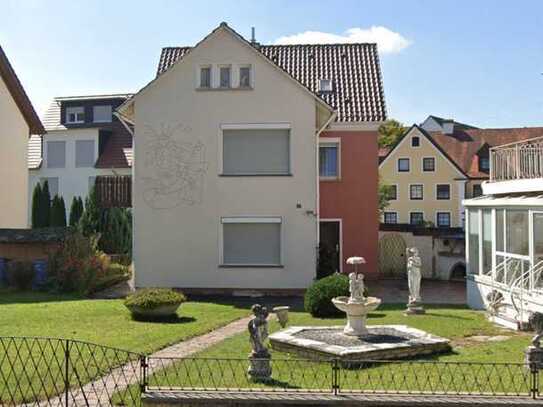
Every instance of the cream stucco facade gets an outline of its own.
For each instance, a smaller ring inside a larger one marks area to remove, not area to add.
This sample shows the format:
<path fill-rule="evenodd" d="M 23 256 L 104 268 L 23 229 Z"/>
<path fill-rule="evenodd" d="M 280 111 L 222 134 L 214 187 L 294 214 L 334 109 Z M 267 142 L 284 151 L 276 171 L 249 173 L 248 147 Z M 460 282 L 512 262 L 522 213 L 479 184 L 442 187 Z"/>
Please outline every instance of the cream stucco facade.
<path fill-rule="evenodd" d="M 422 212 L 425 221 L 437 226 L 437 219 L 438 213 L 450 213 L 450 227 L 462 227 L 464 220 L 462 201 L 465 197 L 468 180 L 460 170 L 452 164 L 438 148 L 418 129 L 415 125 L 402 140 L 379 165 L 379 173 L 381 182 L 390 185 L 395 186 L 397 190 L 396 199 L 391 199 L 385 212 L 392 212 L 397 214 L 397 223 L 410 223 L 410 213 L 415 212 Z M 437 199 L 437 185 L 449 185 L 449 199 Z M 411 199 L 410 185 L 422 185 L 422 199 Z M 434 171 L 423 171 L 423 158 L 434 158 Z M 399 171 L 399 159 L 409 159 L 409 171 Z M 418 138 L 419 146 L 414 146 L 413 138 Z"/>
<path fill-rule="evenodd" d="M 28 194 L 27 149 L 29 134 L 29 127 L 2 78 L 0 77 L 0 201 L 0 228 L 26 228 L 28 224 L 27 210 Z"/>
<path fill-rule="evenodd" d="M 200 43 L 180 61 L 139 92 L 119 113 L 135 124 L 134 141 L 133 209 L 134 213 L 134 262 L 137 287 L 160 286 L 192 288 L 275 289 L 305 289 L 315 276 L 318 227 L 317 126 L 330 112 L 322 107 L 310 93 L 227 28 L 221 26 Z M 278 129 L 289 130 L 289 174 L 270 176 L 227 176 L 223 174 L 223 131 L 232 129 L 263 130 Z M 231 222 L 274 222 L 280 224 L 280 264 L 261 266 L 244 265 L 238 267 L 224 264 L 224 224 Z M 198 88 L 200 68 L 209 66 L 215 79 L 221 66 L 230 66 L 232 73 L 232 89 L 202 89 Z M 239 66 L 250 67 L 252 88 L 240 89 L 237 74 Z"/>

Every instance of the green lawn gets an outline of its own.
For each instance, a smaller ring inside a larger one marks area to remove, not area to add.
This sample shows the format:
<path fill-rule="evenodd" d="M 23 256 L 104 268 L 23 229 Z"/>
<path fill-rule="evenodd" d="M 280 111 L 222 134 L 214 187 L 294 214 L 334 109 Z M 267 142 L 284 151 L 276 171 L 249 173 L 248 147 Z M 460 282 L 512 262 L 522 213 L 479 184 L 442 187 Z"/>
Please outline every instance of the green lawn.
<path fill-rule="evenodd" d="M 67 295 L 55 295 L 43 293 L 20 293 L 3 290 L 0 294 L 0 405 L 12 399 L 19 401 L 36 396 L 53 395 L 63 391 L 62 374 L 64 370 L 64 342 L 40 340 L 34 341 L 11 340 L 5 337 L 35 336 L 74 339 L 127 350 L 133 352 L 150 353 L 166 346 L 210 331 L 249 314 L 249 308 L 242 303 L 187 302 L 180 307 L 177 318 L 168 322 L 142 322 L 133 320 L 121 300 L 90 300 Z M 70 350 L 71 384 L 84 383 L 97 376 L 103 371 L 138 357 L 138 355 L 74 342 Z"/>
<path fill-rule="evenodd" d="M 529 376 L 523 366 L 518 365 L 500 366 L 493 363 L 519 363 L 523 361 L 523 352 L 530 339 L 529 335 L 499 328 L 487 321 L 484 313 L 454 306 L 428 306 L 426 315 L 407 317 L 403 315 L 404 306 L 384 305 L 368 317 L 368 324 L 404 324 L 451 339 L 453 348 L 451 353 L 412 360 L 407 363 L 385 363 L 367 366 L 362 369 L 340 369 L 339 380 L 343 389 L 362 390 L 412 391 L 417 390 L 433 391 L 496 392 L 525 393 L 529 391 Z M 227 358 L 240 359 L 220 362 L 209 360 L 185 360 L 151 377 L 149 384 L 175 387 L 252 388 L 330 389 L 333 372 L 330 364 L 299 361 L 298 356 L 272 351 L 273 383 L 266 385 L 252 383 L 247 380 L 247 356 L 250 350 L 248 335 L 244 332 L 196 355 L 197 358 Z M 316 319 L 303 312 L 291 312 L 289 326 L 318 325 L 344 325 L 345 319 Z M 470 337 L 503 335 L 511 338 L 499 342 L 477 341 Z M 276 321 L 270 323 L 270 333 L 280 329 Z M 449 362 L 449 364 L 428 364 L 429 361 Z M 468 365 L 469 362 L 489 363 L 489 365 Z"/>

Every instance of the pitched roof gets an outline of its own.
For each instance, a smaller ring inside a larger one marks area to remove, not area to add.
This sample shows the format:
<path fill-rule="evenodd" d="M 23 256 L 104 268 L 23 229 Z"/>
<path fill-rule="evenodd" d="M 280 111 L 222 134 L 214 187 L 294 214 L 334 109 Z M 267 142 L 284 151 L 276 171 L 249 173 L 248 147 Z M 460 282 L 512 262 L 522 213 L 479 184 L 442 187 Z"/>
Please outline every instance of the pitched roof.
<path fill-rule="evenodd" d="M 447 122 L 453 122 L 455 127 L 459 127 L 465 129 L 477 129 L 477 127 L 472 125 L 470 125 L 456 121 L 453 119 L 447 119 L 432 115 L 428 116 L 433 119 L 441 126 L 442 126 Z"/>
<path fill-rule="evenodd" d="M 522 128 L 499 128 L 477 129 L 455 129 L 454 133 L 450 135 L 436 132 L 426 133 L 466 175 L 471 178 L 488 178 L 488 173 L 479 171 L 478 154 L 479 150 L 486 145 L 492 147 L 514 142 L 543 136 L 543 127 L 526 127 Z"/>
<path fill-rule="evenodd" d="M 42 124 L 31 103 L 23 87 L 9 61 L 1 46 L 0 47 L 0 76 L 5 84 L 12 97 L 28 126 L 31 134 L 43 134 L 45 131 Z"/>
<path fill-rule="evenodd" d="M 106 143 L 102 152 L 99 156 L 95 165 L 96 168 L 128 168 L 132 166 L 133 153 L 132 140 L 132 136 L 128 131 L 115 117 L 111 123 L 101 123 L 91 126 L 85 124 L 84 128 L 93 128 L 105 130 L 108 132 Z M 98 95 L 66 97 L 58 97 L 54 99 L 44 117 L 44 124 L 47 131 L 57 131 L 70 130 L 61 122 L 61 102 L 66 101 L 78 101 L 101 100 L 125 100 L 131 96 L 131 94 L 112 94 L 108 95 Z M 40 167 L 42 162 L 42 137 L 38 136 L 32 136 L 29 141 L 28 148 L 28 169 L 36 169 Z"/>
<path fill-rule="evenodd" d="M 323 100 L 337 111 L 337 122 L 382 121 L 386 119 L 386 109 L 383 85 L 377 48 L 377 44 L 363 43 L 351 44 L 271 45 L 260 45 L 254 47 L 270 60 Z M 167 47 L 162 49 L 157 71 L 157 76 L 163 73 L 191 50 L 191 47 Z M 333 92 L 319 92 L 319 79 L 331 79 L 333 84 Z"/>
<path fill-rule="evenodd" d="M 517 141 L 525 140 L 537 137 L 543 137 L 543 127 L 505 128 L 494 128 L 482 129 L 472 128 L 466 129 L 455 127 L 453 134 L 446 134 L 439 132 L 429 132 L 417 125 L 413 125 L 406 133 L 406 135 L 387 151 L 381 148 L 379 152 L 379 162 L 382 163 L 409 134 L 414 129 L 418 129 L 458 170 L 468 178 L 483 179 L 488 178 L 489 173 L 479 171 L 478 153 L 484 146 L 493 147 Z"/>

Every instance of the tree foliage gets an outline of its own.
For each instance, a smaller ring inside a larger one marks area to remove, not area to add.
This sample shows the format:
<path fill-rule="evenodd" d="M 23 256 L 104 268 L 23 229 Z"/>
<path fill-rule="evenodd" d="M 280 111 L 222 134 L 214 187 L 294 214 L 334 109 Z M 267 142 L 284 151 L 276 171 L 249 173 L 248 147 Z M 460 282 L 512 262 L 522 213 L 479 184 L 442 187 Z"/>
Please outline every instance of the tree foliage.
<path fill-rule="evenodd" d="M 404 127 L 403 124 L 398 121 L 393 119 L 389 119 L 379 127 L 378 131 L 379 133 L 379 147 L 391 147 L 401 140 L 406 133 L 408 129 Z"/>
<path fill-rule="evenodd" d="M 42 221 L 41 227 L 46 227 L 50 226 L 51 199 L 48 182 L 46 179 L 42 187 L 40 203 L 40 217 Z"/>
<path fill-rule="evenodd" d="M 389 206 L 390 202 L 390 197 L 392 190 L 392 186 L 387 184 L 380 180 L 379 182 L 378 191 L 378 204 L 379 216 L 383 213 L 384 209 Z"/>
<path fill-rule="evenodd" d="M 70 211 L 69 220 L 69 224 L 71 227 L 75 227 L 78 225 L 84 210 L 83 203 L 81 197 L 74 197 L 71 204 Z"/>
<path fill-rule="evenodd" d="M 43 219 L 41 213 L 41 207 L 42 197 L 41 199 L 42 191 L 41 185 L 38 181 L 33 191 L 32 200 L 32 207 L 31 220 L 32 228 L 38 228 L 43 227 Z"/>
<path fill-rule="evenodd" d="M 66 210 L 64 200 L 61 196 L 56 195 L 53 199 L 51 207 L 50 220 L 50 226 L 55 227 L 66 227 Z"/>

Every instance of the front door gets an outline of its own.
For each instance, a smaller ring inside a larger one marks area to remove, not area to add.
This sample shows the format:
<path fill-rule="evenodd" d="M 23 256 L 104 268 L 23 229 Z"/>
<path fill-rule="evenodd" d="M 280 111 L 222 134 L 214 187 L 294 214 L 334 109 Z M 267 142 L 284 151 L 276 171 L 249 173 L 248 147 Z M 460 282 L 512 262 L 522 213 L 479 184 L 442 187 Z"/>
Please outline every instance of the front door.
<path fill-rule="evenodd" d="M 321 278 L 334 273 L 334 272 L 341 272 L 340 264 L 341 258 L 340 254 L 341 252 L 341 240 L 340 236 L 341 230 L 340 220 L 320 220 L 320 237 L 319 260 L 319 266 L 317 272 L 317 278 Z"/>

